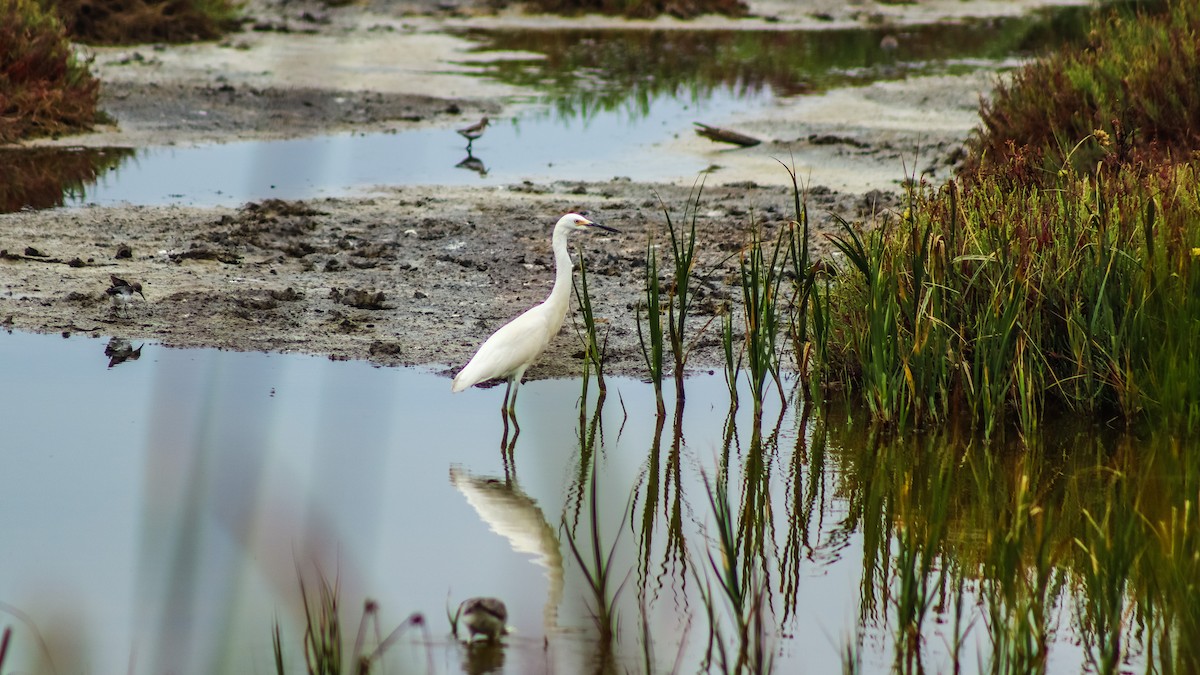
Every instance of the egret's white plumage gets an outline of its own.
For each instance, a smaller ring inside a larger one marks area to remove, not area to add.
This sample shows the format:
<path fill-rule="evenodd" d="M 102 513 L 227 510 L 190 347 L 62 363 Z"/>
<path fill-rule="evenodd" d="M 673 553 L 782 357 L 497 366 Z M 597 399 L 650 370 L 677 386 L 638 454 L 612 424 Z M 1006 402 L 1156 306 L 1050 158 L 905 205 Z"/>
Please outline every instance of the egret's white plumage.
<path fill-rule="evenodd" d="M 551 293 L 545 301 L 533 307 L 500 328 L 487 339 L 472 358 L 454 378 L 452 391 L 459 392 L 481 382 L 493 379 L 506 379 L 510 383 L 506 397 L 510 411 L 515 404 L 516 392 L 526 370 L 542 353 L 563 324 L 569 306 L 573 268 L 567 245 L 568 237 L 574 232 L 597 228 L 613 232 L 617 230 L 594 222 L 578 214 L 570 213 L 559 219 L 555 226 L 552 237 L 552 247 L 555 259 L 556 277 Z"/>

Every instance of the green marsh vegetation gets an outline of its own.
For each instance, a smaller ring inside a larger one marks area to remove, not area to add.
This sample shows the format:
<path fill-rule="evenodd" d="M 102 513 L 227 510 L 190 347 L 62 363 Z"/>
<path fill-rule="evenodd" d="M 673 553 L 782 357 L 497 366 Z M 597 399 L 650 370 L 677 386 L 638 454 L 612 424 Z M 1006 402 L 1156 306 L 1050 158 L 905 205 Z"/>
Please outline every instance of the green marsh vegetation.
<path fill-rule="evenodd" d="M 984 109 L 984 123 L 965 171 L 941 187 L 910 180 L 904 207 L 869 231 L 845 222 L 833 238 L 841 259 L 814 261 L 808 255 L 807 213 L 796 185 L 796 219 L 767 245 L 752 227 L 738 262 L 742 322 L 730 311 L 721 320 L 731 414 L 716 485 L 706 479 L 720 554 L 709 556 L 700 590 L 713 644 L 721 643 L 715 598 L 724 597 L 739 617 L 740 651 L 710 649 L 709 663 L 728 673 L 752 670 L 747 659 L 750 584 L 753 571 L 787 618 L 797 605 L 794 576 L 812 545 L 805 523 L 836 493 L 850 503 L 845 527 L 861 535 L 864 548 L 858 626 L 841 650 L 845 672 L 861 671 L 864 633 L 887 633 L 894 672 L 917 673 L 944 667 L 1000 673 L 1048 672 L 1051 655 L 1075 640 L 1081 669 L 1109 674 L 1135 666 L 1154 673 L 1196 672 L 1200 659 L 1191 636 L 1199 633 L 1200 478 L 1195 441 L 1200 421 L 1200 164 L 1193 150 L 1200 91 L 1194 35 L 1200 27 L 1200 10 L 1172 2 L 1161 15 L 1101 17 L 1083 50 L 1063 52 L 1020 71 Z M 786 473 L 787 524 L 777 529 L 773 480 L 783 459 L 773 434 L 763 435 L 762 386 L 771 375 L 783 394 L 778 337 L 786 332 L 801 380 L 791 400 L 807 394 L 820 405 L 793 414 L 804 428 Z M 751 444 L 735 452 L 737 383 L 744 367 L 755 407 Z M 1048 97 L 1072 101 L 1065 117 L 1040 117 Z M 838 394 L 871 421 L 866 425 L 843 419 Z M 726 486 L 733 456 L 741 458 L 739 489 Z M 842 451 L 832 462 L 824 452 L 831 444 Z M 658 483 L 650 470 L 646 498 Z M 647 269 L 659 263 L 651 247 Z"/>
<path fill-rule="evenodd" d="M 1200 78 L 1186 86 L 1164 73 L 1137 77 L 1136 64 L 1177 64 L 1183 73 L 1199 73 L 1187 53 L 1177 60 L 1172 45 L 1188 41 L 1200 24 L 1200 12 L 1187 3 L 1173 3 L 1165 15 L 1100 20 L 1087 50 L 1062 53 L 1024 69 L 984 110 L 985 124 L 966 172 L 943 186 L 910 183 L 906 209 L 867 233 L 847 224 L 834 241 L 846 259 L 828 303 L 809 313 L 810 326 L 821 336 L 811 376 L 863 398 L 876 420 L 898 426 L 941 424 L 963 414 L 988 437 L 1012 423 L 1021 433 L 1034 434 L 1049 415 L 1081 414 L 1196 432 L 1200 423 L 1200 163 L 1185 146 L 1169 144 L 1182 132 L 1155 126 L 1157 116 L 1176 117 L 1163 111 L 1165 98 L 1200 111 Z M 1132 82 L 1157 80 L 1166 87 L 1112 101 L 1113 91 L 1096 85 L 1078 96 L 1096 103 L 1065 120 L 1031 115 L 1048 92 L 1062 91 L 1045 72 L 1061 72 L 1072 81 L 1098 83 L 1122 69 L 1133 70 Z M 1002 134 L 998 126 L 1002 119 L 1012 123 Z M 1053 137 L 1034 131 L 1059 130 Z M 1098 119 L 1117 114 L 1108 125 Z"/>

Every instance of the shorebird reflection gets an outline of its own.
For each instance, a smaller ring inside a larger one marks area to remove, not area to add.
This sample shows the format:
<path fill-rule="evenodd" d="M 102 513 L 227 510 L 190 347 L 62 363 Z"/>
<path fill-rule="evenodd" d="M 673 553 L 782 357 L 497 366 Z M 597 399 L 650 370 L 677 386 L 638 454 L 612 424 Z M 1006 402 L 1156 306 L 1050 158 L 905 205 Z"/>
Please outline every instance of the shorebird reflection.
<path fill-rule="evenodd" d="M 476 172 L 481 178 L 486 177 L 488 173 L 488 169 L 480 158 L 474 156 L 468 148 L 468 155 L 456 165 L 456 167 L 470 170 Z"/>
<path fill-rule="evenodd" d="M 127 361 L 135 361 L 139 359 L 143 345 L 139 345 L 135 350 L 129 341 L 123 338 L 112 337 L 106 345 L 104 353 L 109 359 L 108 367 L 111 368 Z"/>
<path fill-rule="evenodd" d="M 493 477 L 472 475 L 462 468 L 455 466 L 450 468 L 450 481 L 462 494 L 491 530 L 506 538 L 514 551 L 533 555 L 535 562 L 545 568 L 549 586 L 544 612 L 545 630 L 549 633 L 557 626 L 557 610 L 562 598 L 564 585 L 563 562 L 559 539 L 536 501 L 523 492 L 514 480 L 504 480 Z"/>

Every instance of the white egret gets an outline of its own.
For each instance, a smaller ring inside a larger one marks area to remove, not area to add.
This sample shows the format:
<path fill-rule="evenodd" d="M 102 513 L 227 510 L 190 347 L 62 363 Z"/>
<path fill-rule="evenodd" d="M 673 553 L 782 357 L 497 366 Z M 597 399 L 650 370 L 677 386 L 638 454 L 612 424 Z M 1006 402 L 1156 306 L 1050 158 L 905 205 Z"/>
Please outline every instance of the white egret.
<path fill-rule="evenodd" d="M 561 328 L 568 310 L 572 284 L 573 268 L 567 245 L 568 237 L 575 232 L 597 228 L 616 233 L 616 229 L 596 223 L 576 213 L 569 213 L 559 219 L 553 231 L 552 244 L 555 259 L 556 275 L 552 291 L 545 301 L 533 307 L 500 328 L 488 338 L 453 380 L 452 391 L 457 393 L 484 381 L 501 378 L 508 380 L 502 411 L 515 420 L 515 405 L 518 388 L 525 372 L 538 358 Z"/>

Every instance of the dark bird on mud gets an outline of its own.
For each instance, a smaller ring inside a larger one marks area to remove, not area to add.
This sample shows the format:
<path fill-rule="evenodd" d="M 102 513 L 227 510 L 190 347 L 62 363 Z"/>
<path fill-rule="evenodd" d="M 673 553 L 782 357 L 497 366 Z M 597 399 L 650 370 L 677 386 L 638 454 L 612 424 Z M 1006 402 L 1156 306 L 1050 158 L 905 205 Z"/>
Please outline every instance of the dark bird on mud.
<path fill-rule="evenodd" d="M 488 597 L 474 597 L 466 600 L 459 607 L 458 614 L 465 622 L 470 635 L 470 640 L 474 640 L 477 636 L 482 635 L 490 642 L 495 642 L 508 633 L 506 606 L 500 599 Z"/>
<path fill-rule="evenodd" d="M 110 298 L 113 308 L 118 311 L 124 309 L 127 316 L 128 310 L 128 305 L 132 302 L 134 293 L 142 296 L 144 302 L 146 299 L 142 290 L 142 285 L 138 282 L 131 283 L 114 275 L 110 275 L 111 285 L 106 291 Z"/>
<path fill-rule="evenodd" d="M 456 131 L 468 140 L 467 150 L 471 148 L 473 141 L 477 139 L 483 135 L 485 129 L 489 124 L 489 118 L 485 116 L 477 123 Z"/>
<path fill-rule="evenodd" d="M 552 233 L 552 247 L 555 259 L 556 275 L 551 293 L 545 301 L 533 307 L 500 328 L 488 338 L 453 380 L 452 391 L 459 392 L 479 383 L 493 379 L 506 379 L 508 383 L 502 408 L 506 425 L 509 418 L 515 420 L 515 404 L 518 388 L 525 372 L 539 357 L 562 326 L 568 309 L 572 286 L 573 266 L 567 243 L 569 236 L 576 232 L 597 229 L 618 233 L 616 229 L 596 223 L 579 214 L 569 212 L 558 220 Z"/>

